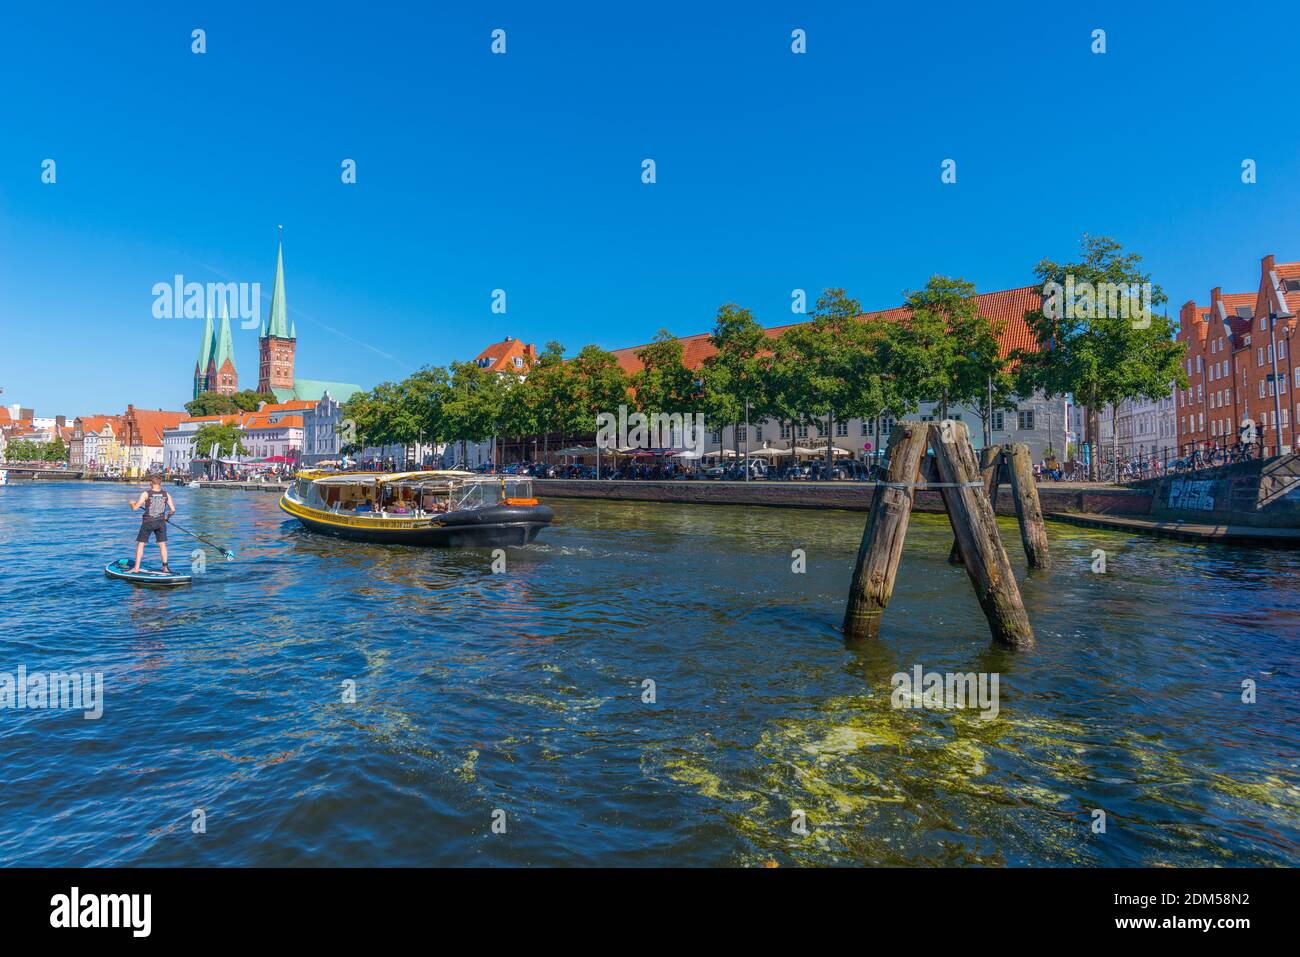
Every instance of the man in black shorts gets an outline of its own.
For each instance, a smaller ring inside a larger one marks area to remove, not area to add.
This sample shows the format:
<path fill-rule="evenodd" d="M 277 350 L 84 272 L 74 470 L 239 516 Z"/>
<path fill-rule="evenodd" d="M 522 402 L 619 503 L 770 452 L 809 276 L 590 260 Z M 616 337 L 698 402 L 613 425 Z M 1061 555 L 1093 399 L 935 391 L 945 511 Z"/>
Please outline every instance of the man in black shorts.
<path fill-rule="evenodd" d="M 155 476 L 150 479 L 150 488 L 130 503 L 132 510 L 145 509 L 141 527 L 137 537 L 134 567 L 129 570 L 133 573 L 139 572 L 145 545 L 152 534 L 160 549 L 163 573 L 170 574 L 166 541 L 166 520 L 177 511 L 169 492 L 163 491 L 161 479 Z"/>

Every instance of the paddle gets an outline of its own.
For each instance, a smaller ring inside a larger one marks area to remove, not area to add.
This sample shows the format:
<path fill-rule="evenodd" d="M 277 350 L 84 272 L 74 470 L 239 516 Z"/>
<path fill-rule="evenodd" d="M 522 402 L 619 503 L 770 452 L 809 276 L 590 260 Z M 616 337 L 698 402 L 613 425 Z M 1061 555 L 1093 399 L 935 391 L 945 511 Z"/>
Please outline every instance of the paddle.
<path fill-rule="evenodd" d="M 225 557 L 227 561 L 235 561 L 235 553 L 216 544 L 200 536 L 175 522 L 169 517 L 167 521 L 179 530 L 214 548 Z"/>

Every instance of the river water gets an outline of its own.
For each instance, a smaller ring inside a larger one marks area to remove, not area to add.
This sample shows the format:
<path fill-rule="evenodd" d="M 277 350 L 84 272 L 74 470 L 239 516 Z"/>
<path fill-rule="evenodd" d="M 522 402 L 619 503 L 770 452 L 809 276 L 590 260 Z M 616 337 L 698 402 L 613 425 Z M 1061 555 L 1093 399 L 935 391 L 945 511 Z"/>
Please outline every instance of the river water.
<path fill-rule="evenodd" d="M 91 721 L 75 710 L 0 709 L 0 863 L 30 865 L 811 865 L 1276 865 L 1300 863 L 1300 649 L 1300 555 L 1201 545 L 1051 525 L 1054 570 L 1026 575 L 1014 521 L 1001 526 L 1040 647 L 1027 655 L 995 650 L 963 570 L 945 563 L 951 536 L 943 516 L 915 515 L 880 641 L 849 649 L 837 634 L 863 513 L 551 500 L 558 522 L 529 547 L 507 549 L 505 573 L 492 574 L 490 553 L 349 544 L 304 532 L 266 493 L 173 489 L 182 523 L 237 551 L 233 564 L 208 551 L 206 573 L 182 590 L 143 589 L 103 576 L 104 564 L 129 553 L 139 521 L 123 485 L 37 482 L 0 487 L 0 534 L 8 580 L 0 596 L 0 671 L 103 673 L 103 717 Z M 924 671 L 998 674 L 998 712 L 891 707 L 891 675 Z M 194 544 L 173 530 L 179 566 Z M 1093 573 L 1094 549 L 1106 551 L 1107 571 Z M 793 549 L 806 555 L 806 571 L 793 572 Z"/>

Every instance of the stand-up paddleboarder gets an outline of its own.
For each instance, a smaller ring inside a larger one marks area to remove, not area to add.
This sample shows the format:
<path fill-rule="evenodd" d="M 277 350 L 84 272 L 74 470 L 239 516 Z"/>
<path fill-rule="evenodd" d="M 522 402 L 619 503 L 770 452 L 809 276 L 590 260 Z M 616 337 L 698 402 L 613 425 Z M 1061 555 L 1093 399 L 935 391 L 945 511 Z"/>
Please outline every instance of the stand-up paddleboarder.
<path fill-rule="evenodd" d="M 141 527 L 137 536 L 134 566 L 129 572 L 136 573 L 141 572 L 141 562 L 145 546 L 152 534 L 160 550 L 163 574 L 172 574 L 168 565 L 166 525 L 167 519 L 176 513 L 176 507 L 169 492 L 163 491 L 161 477 L 155 476 L 150 478 L 150 488 L 130 503 L 132 510 L 144 509 Z"/>

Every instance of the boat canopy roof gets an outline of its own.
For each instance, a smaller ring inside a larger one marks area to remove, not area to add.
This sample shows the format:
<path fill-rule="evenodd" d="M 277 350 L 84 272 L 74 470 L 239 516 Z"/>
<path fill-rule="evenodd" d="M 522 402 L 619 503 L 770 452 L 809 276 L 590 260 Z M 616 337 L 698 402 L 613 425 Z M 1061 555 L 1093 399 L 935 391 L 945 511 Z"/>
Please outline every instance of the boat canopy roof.
<path fill-rule="evenodd" d="M 480 476 L 472 472 L 456 470 L 430 470 L 395 473 L 328 473 L 317 476 L 303 475 L 317 485 L 342 486 L 364 486 L 399 482 L 413 484 L 491 479 L 491 476 Z"/>

